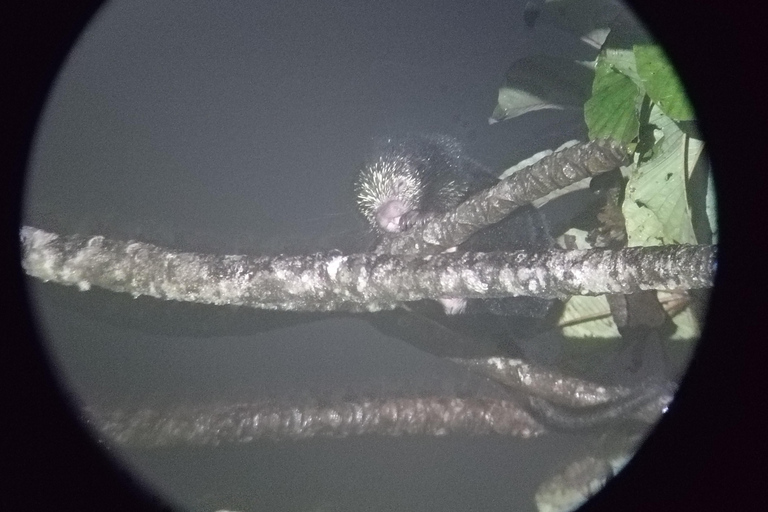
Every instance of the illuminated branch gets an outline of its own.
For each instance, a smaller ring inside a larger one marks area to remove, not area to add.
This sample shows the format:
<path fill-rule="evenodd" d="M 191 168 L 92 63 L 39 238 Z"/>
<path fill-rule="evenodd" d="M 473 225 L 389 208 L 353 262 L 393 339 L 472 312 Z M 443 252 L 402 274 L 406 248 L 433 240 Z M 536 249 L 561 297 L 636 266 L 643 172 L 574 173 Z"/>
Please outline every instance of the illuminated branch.
<path fill-rule="evenodd" d="M 629 420 L 650 424 L 658 420 L 671 400 L 676 386 L 672 383 L 651 380 L 634 388 L 619 386 L 601 386 L 595 383 L 563 375 L 516 360 L 493 358 L 453 361 L 490 376 L 507 387 L 508 398 L 466 397 L 443 395 L 292 401 L 264 400 L 249 402 L 104 409 L 93 405 L 83 408 L 83 418 L 104 438 L 122 445 L 153 447 L 176 445 L 218 445 L 222 443 L 247 443 L 263 440 L 309 439 L 317 437 L 336 438 L 365 435 L 395 436 L 498 435 L 530 438 L 546 434 L 549 426 L 560 428 L 587 428 L 606 423 Z"/>
<path fill-rule="evenodd" d="M 122 445 L 149 447 L 176 445 L 205 445 L 214 446 L 224 443 L 246 443 L 262 440 L 309 439 L 317 437 L 345 437 L 363 435 L 401 436 L 408 435 L 442 436 L 447 435 L 484 435 L 493 434 L 526 438 L 535 437 L 544 433 L 545 429 L 514 401 L 482 398 L 467 399 L 454 397 L 418 397 L 410 398 L 363 399 L 330 403 L 283 404 L 269 401 L 201 406 L 175 406 L 164 409 L 150 408 L 102 410 L 88 406 L 84 411 L 84 420 L 107 439 Z"/>
<path fill-rule="evenodd" d="M 574 295 L 627 294 L 643 290 L 683 290 L 712 287 L 715 265 L 715 248 L 707 246 L 673 246 L 608 250 L 444 254 L 422 257 L 405 255 L 428 254 L 461 243 L 474 232 L 505 217 L 516 208 L 576 182 L 627 163 L 626 150 L 611 141 L 596 141 L 559 151 L 518 172 L 438 218 L 419 224 L 406 232 L 381 241 L 374 254 L 344 255 L 338 252 L 288 257 L 263 257 L 182 253 L 141 242 L 109 240 L 103 237 L 63 236 L 28 227 L 22 228 L 23 266 L 27 273 L 42 280 L 77 286 L 83 291 L 95 286 L 136 296 L 145 295 L 161 299 L 212 304 L 244 305 L 257 308 L 297 311 L 374 311 L 393 308 L 405 301 L 442 297 L 495 298 L 522 295 L 543 298 L 563 298 Z"/>
<path fill-rule="evenodd" d="M 611 293 L 631 293 L 642 290 L 682 290 L 712 287 L 717 253 L 712 246 L 668 246 L 603 250 L 490 253 L 452 253 L 421 257 L 362 254 L 346 255 L 336 252 L 297 256 L 259 257 L 174 252 L 148 243 L 115 241 L 102 237 L 62 236 L 25 226 L 21 231 L 24 269 L 30 276 L 86 290 L 93 286 L 137 296 L 146 295 L 161 299 L 212 304 L 243 305 L 258 308 L 303 311 L 371 311 L 394 308 L 399 302 L 429 298 L 452 297 L 482 298 L 524 295 L 544 298 Z"/>

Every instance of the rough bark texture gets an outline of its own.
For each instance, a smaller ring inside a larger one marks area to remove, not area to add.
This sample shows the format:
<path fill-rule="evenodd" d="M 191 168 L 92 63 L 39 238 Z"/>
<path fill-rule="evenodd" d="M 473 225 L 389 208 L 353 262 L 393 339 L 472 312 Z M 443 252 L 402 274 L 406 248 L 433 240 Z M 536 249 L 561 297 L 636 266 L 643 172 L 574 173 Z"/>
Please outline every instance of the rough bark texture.
<path fill-rule="evenodd" d="M 651 380 L 635 388 L 607 386 L 568 376 L 515 359 L 490 358 L 486 359 L 452 359 L 456 363 L 494 379 L 510 390 L 509 397 L 466 397 L 441 395 L 293 401 L 263 400 L 249 402 L 104 409 L 92 406 L 85 407 L 83 417 L 103 438 L 119 444 L 147 447 L 175 445 L 216 445 L 222 443 L 245 443 L 263 439 L 281 440 L 368 435 L 398 436 L 403 435 L 422 435 L 426 436 L 499 434 L 527 438 L 545 434 L 549 427 L 565 429 L 589 428 L 612 422 L 631 421 L 649 424 L 657 421 L 671 401 L 675 388 L 674 383 Z"/>
<path fill-rule="evenodd" d="M 612 293 L 632 293 L 642 290 L 682 290 L 712 287 L 715 268 L 715 248 L 711 246 L 672 246 L 627 248 L 617 251 L 603 250 L 491 253 L 443 254 L 419 258 L 415 257 L 365 254 L 343 255 L 337 252 L 289 257 L 254 257 L 242 255 L 215 255 L 173 252 L 147 243 L 109 240 L 103 237 L 61 236 L 25 226 L 22 230 L 23 266 L 27 274 L 45 281 L 78 286 L 82 291 L 97 286 L 113 291 L 188 302 L 242 305 L 259 308 L 301 311 L 373 311 L 392 308 L 402 301 L 447 297 L 486 298 L 524 295 L 545 298 Z"/>
<path fill-rule="evenodd" d="M 105 438 L 118 444 L 142 447 L 152 447 L 176 445 L 218 445 L 222 443 L 248 443 L 263 439 L 275 440 L 374 435 L 396 436 L 409 435 L 441 436 L 448 435 L 484 435 L 493 434 L 526 438 L 542 435 L 546 430 L 514 401 L 479 398 L 471 399 L 451 397 L 425 397 L 348 401 L 329 404 L 283 404 L 268 402 L 198 406 L 181 406 L 165 409 L 148 408 L 106 411 L 91 407 L 84 409 L 84 420 Z"/>
<path fill-rule="evenodd" d="M 487 376 L 496 381 L 512 389 L 521 390 L 554 403 L 571 407 L 587 407 L 605 404 L 629 397 L 632 393 L 632 389 L 624 386 L 606 386 L 585 380 L 568 376 L 556 371 L 539 367 L 519 359 L 513 359 L 498 357 L 477 359 L 467 359 L 455 358 L 451 360 L 474 371 Z"/>

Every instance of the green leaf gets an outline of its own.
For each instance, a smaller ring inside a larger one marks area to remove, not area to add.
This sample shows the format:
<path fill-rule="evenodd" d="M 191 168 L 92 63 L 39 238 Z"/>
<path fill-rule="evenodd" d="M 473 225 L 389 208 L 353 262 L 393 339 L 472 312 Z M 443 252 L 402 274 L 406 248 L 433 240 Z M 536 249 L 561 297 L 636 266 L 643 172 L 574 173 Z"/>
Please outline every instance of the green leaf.
<path fill-rule="evenodd" d="M 563 335 L 569 338 L 614 339 L 619 339 L 621 336 L 611 314 L 610 308 L 604 295 L 599 296 L 574 296 L 567 301 L 559 323 L 563 325 L 562 330 Z"/>
<path fill-rule="evenodd" d="M 637 87 L 644 92 L 644 86 L 640 77 L 637 72 L 634 52 L 632 50 L 613 48 L 605 48 L 600 56 L 601 62 L 610 66 L 616 71 L 630 78 Z"/>
<path fill-rule="evenodd" d="M 695 113 L 685 93 L 685 89 L 663 50 L 657 45 L 638 45 L 634 47 L 634 51 L 638 74 L 643 82 L 646 91 L 653 102 L 657 104 L 664 113 L 671 118 L 678 121 L 695 120 Z"/>
<path fill-rule="evenodd" d="M 598 60 L 593 87 L 592 97 L 585 103 L 585 118 L 589 131 L 589 139 L 606 138 L 612 138 L 624 143 L 629 143 L 638 136 L 639 128 L 639 112 L 642 99 L 644 94 L 627 75 L 619 72 L 601 56 Z"/>
<path fill-rule="evenodd" d="M 494 121 L 500 121 L 506 119 L 510 119 L 532 111 L 549 109 L 558 110 L 564 110 L 563 106 L 548 101 L 535 95 L 519 89 L 505 87 L 499 89 L 498 99 L 498 103 L 493 112 L 491 118 Z"/>
<path fill-rule="evenodd" d="M 699 339 L 701 335 L 701 327 L 699 321 L 689 305 L 682 311 L 671 317 L 677 329 L 670 335 L 669 339 L 679 341 L 695 341 Z M 669 300 L 674 300 L 677 298 L 675 293 L 665 292 L 658 292 L 658 300 L 663 303 Z"/>
<path fill-rule="evenodd" d="M 515 61 L 507 72 L 504 86 L 499 90 L 498 103 L 490 119 L 497 121 L 513 118 L 534 110 L 552 109 L 561 110 L 569 108 L 580 108 L 590 93 L 590 85 L 593 79 L 593 71 L 585 64 L 566 59 L 537 55 Z"/>
<path fill-rule="evenodd" d="M 688 176 L 686 165 L 690 166 L 698 157 L 690 151 L 700 152 L 700 148 L 686 143 L 686 136 L 672 120 L 661 112 L 658 106 L 653 105 L 650 116 L 650 123 L 656 127 L 657 139 L 652 157 L 648 160 L 640 163 L 636 172 L 631 175 L 626 188 L 625 199 L 622 209 L 626 222 L 629 246 L 649 246 L 681 243 L 696 244 L 687 197 L 686 185 Z"/>

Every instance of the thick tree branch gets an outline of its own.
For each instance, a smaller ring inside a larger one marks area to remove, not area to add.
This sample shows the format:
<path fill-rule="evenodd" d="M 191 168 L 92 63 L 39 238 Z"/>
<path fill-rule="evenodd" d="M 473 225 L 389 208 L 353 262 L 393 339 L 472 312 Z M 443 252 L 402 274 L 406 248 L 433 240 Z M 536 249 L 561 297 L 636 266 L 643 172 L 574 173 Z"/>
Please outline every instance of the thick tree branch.
<path fill-rule="evenodd" d="M 568 185 L 626 163 L 626 150 L 611 141 L 594 141 L 557 152 L 516 173 L 438 219 L 429 220 L 400 235 L 384 239 L 373 254 L 344 255 L 337 252 L 290 257 L 260 257 L 173 252 L 147 243 L 109 240 L 103 237 L 62 236 L 29 227 L 22 228 L 23 266 L 29 275 L 48 281 L 77 286 L 84 290 L 94 285 L 117 292 L 152 296 L 160 299 L 215 304 L 246 305 L 250 307 L 297 311 L 374 311 L 393 308 L 403 301 L 447 297 L 486 298 L 524 295 L 543 298 L 564 298 L 572 295 L 627 294 L 642 290 L 682 290 L 712 286 L 716 255 L 713 247 L 674 246 L 624 249 L 620 251 L 552 251 L 537 253 L 438 254 L 428 258 L 404 255 L 429 254 L 460 243 L 477 230 L 496 222 L 518 207 Z"/>
<path fill-rule="evenodd" d="M 453 361 L 485 374 L 504 385 L 509 392 L 509 398 L 463 397 L 449 395 L 319 400 L 285 402 L 270 400 L 249 402 L 104 409 L 92 406 L 85 407 L 83 413 L 86 422 L 107 439 L 122 445 L 152 447 L 185 444 L 192 445 L 217 445 L 221 443 L 246 443 L 264 439 L 278 440 L 367 435 L 399 436 L 404 435 L 442 436 L 449 435 L 484 435 L 493 434 L 529 438 L 545 434 L 550 426 L 561 428 L 587 428 L 614 421 L 632 420 L 649 424 L 657 421 L 671 400 L 675 387 L 673 383 L 650 380 L 634 389 L 621 386 L 606 386 L 564 375 L 517 360 L 490 358 Z"/>
<path fill-rule="evenodd" d="M 527 438 L 541 435 L 546 431 L 526 410 L 514 401 L 482 398 L 434 397 L 367 399 L 330 403 L 282 404 L 270 401 L 249 403 L 187 406 L 176 406 L 164 409 L 148 408 L 103 410 L 93 407 L 85 407 L 83 419 L 107 439 L 122 445 L 152 447 L 184 444 L 213 446 L 223 443 L 247 443 L 259 440 L 308 439 L 316 437 L 343 437 L 372 434 L 390 436 L 413 435 L 442 436 L 450 434 L 477 435 L 497 434 Z"/>
<path fill-rule="evenodd" d="M 498 357 L 465 359 L 461 358 L 451 358 L 452 361 L 490 378 L 511 389 L 520 390 L 560 405 L 571 407 L 587 407 L 603 405 L 624 399 L 632 395 L 633 389 L 623 386 L 606 386 L 565 375 L 556 371 L 540 367 L 522 360 Z"/>
<path fill-rule="evenodd" d="M 618 386 L 608 386 L 570 376 L 517 359 L 494 357 L 470 359 L 452 358 L 453 362 L 465 366 L 474 372 L 484 375 L 512 390 L 522 391 L 527 397 L 531 408 L 547 425 L 570 429 L 587 428 L 615 420 L 630 419 L 650 424 L 657 420 L 672 400 L 676 387 L 676 383 L 650 378 L 636 387 Z"/>
<path fill-rule="evenodd" d="M 627 248 L 615 251 L 603 250 L 491 253 L 452 253 L 421 257 L 361 254 L 346 255 L 336 252 L 301 256 L 253 257 L 242 255 L 215 255 L 173 252 L 151 244 L 110 240 L 103 237 L 62 236 L 25 226 L 22 230 L 23 267 L 30 276 L 67 285 L 77 285 L 82 291 L 97 286 L 113 291 L 196 303 L 244 305 L 259 308 L 299 311 L 374 311 L 396 306 L 399 302 L 442 297 L 486 298 L 524 295 L 544 298 L 611 293 L 632 293 L 642 290 L 682 290 L 712 287 L 715 268 L 716 248 L 709 246 L 672 246 Z"/>

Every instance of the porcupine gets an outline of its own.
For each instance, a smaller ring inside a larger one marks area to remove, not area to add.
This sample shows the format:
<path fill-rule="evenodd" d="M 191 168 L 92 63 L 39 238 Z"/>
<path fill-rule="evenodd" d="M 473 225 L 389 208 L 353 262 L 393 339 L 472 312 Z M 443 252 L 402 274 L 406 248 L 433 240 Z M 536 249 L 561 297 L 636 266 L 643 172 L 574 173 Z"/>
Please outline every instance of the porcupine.
<path fill-rule="evenodd" d="M 478 162 L 465 155 L 456 140 L 446 136 L 428 136 L 421 135 L 398 139 L 387 139 L 378 143 L 374 157 L 363 166 L 355 183 L 358 209 L 377 231 L 395 233 L 407 230 L 424 217 L 449 211 L 469 197 L 498 183 L 498 178 Z M 422 301 L 409 305 L 408 313 L 384 312 L 370 318 L 371 323 L 384 333 L 398 337 L 427 352 L 446 357 L 524 356 L 515 341 L 537 334 L 546 325 L 545 318 L 557 301 L 526 297 L 511 297 L 500 299 L 466 299 L 466 306 L 456 305 L 455 299 L 440 299 L 444 311 L 436 307 L 435 301 Z M 516 210 L 502 221 L 479 231 L 458 247 L 459 251 L 488 252 L 498 250 L 545 250 L 554 247 L 554 240 L 540 211 L 529 205 Z M 632 420 L 631 413 L 664 396 L 664 388 L 643 383 L 628 396 L 596 410 L 570 411 L 540 400 L 531 402 L 534 411 L 542 422 L 553 427 L 565 429 L 591 428 L 607 423 Z"/>
<path fill-rule="evenodd" d="M 409 229 L 422 217 L 447 212 L 469 197 L 498 183 L 499 179 L 478 162 L 465 155 L 459 143 L 451 137 L 439 135 L 416 135 L 398 139 L 387 139 L 379 142 L 373 157 L 363 166 L 356 180 L 355 188 L 358 209 L 378 232 L 400 232 Z M 540 213 L 531 205 L 517 210 L 500 222 L 479 231 L 458 247 L 459 251 L 487 252 L 501 250 L 543 250 L 551 248 L 554 242 Z M 504 299 L 441 299 L 445 313 L 455 313 L 509 315 L 537 318 L 544 317 L 554 301 L 523 297 Z"/>

